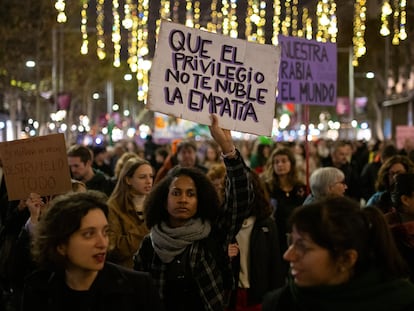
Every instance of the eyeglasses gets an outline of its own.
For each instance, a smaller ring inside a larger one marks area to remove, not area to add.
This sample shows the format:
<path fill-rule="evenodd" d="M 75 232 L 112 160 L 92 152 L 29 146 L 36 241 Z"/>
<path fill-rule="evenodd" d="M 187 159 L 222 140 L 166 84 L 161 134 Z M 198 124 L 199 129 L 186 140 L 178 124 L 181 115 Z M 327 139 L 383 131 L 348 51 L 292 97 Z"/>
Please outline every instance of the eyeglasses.
<path fill-rule="evenodd" d="M 346 184 L 345 180 L 341 180 L 343 181 L 338 181 L 333 184 L 334 185 L 339 184 L 346 185 Z"/>
<path fill-rule="evenodd" d="M 294 247 L 296 253 L 299 257 L 303 257 L 306 253 L 313 249 L 312 247 L 306 245 L 306 243 L 304 239 L 303 238 L 299 238 L 294 241 L 294 239 L 291 233 L 287 233 L 286 236 L 288 248 Z"/>

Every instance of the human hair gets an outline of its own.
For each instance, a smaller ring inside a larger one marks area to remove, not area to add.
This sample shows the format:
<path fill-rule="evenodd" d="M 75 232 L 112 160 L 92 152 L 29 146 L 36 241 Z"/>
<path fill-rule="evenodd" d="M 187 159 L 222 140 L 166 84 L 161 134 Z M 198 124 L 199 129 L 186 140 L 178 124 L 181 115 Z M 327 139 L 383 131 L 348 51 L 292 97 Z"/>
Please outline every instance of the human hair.
<path fill-rule="evenodd" d="M 204 161 L 220 161 L 221 159 L 221 150 L 219 145 L 213 140 L 209 140 L 205 142 L 204 159 Z M 207 152 L 209 148 L 213 150 L 214 150 L 214 159 L 208 159 L 207 156 Z"/>
<path fill-rule="evenodd" d="M 389 144 L 384 147 L 380 153 L 380 157 L 382 162 L 384 162 L 391 157 L 398 154 L 398 149 L 393 144 Z"/>
<path fill-rule="evenodd" d="M 260 143 L 259 145 L 258 143 L 256 155 L 257 155 L 259 165 L 265 165 L 267 160 L 267 158 L 265 155 L 265 149 L 267 149 L 271 150 L 273 148 L 267 143 Z"/>
<path fill-rule="evenodd" d="M 353 275 L 357 276 L 362 272 L 374 265 L 382 270 L 386 278 L 395 278 L 407 275 L 407 267 L 404 261 L 400 255 L 386 221 L 380 210 L 374 207 L 368 207 L 361 209 L 358 202 L 346 197 L 328 197 L 305 206 L 300 207 L 294 210 L 289 220 L 289 225 L 294 226 L 297 231 L 303 234 L 307 234 L 314 242 L 323 248 L 327 249 L 330 255 L 333 260 L 339 260 L 349 250 L 354 249 L 358 254 L 357 260 L 354 266 Z"/>
<path fill-rule="evenodd" d="M 170 154 L 167 148 L 168 147 L 162 146 L 164 147 L 159 147 L 155 150 L 155 154 L 158 155 L 162 156 L 164 159 Z"/>
<path fill-rule="evenodd" d="M 329 187 L 331 186 L 340 179 L 345 179 L 344 173 L 340 169 L 333 167 L 323 167 L 315 170 L 311 175 L 309 180 L 310 186 L 311 191 L 314 197 L 319 198 L 324 196 L 329 195 Z"/>
<path fill-rule="evenodd" d="M 212 165 L 207 172 L 206 175 L 212 181 L 216 179 L 223 178 L 226 174 L 226 168 L 224 164 L 225 163 L 218 163 Z"/>
<path fill-rule="evenodd" d="M 190 148 L 194 150 L 196 153 L 197 149 L 197 146 L 194 140 L 188 139 L 184 140 L 182 140 L 177 146 L 177 153 L 180 153 L 181 150 Z"/>
<path fill-rule="evenodd" d="M 123 153 L 121 157 L 116 161 L 114 172 L 114 176 L 117 178 L 119 178 L 120 173 L 123 167 L 125 162 L 132 158 L 139 158 L 139 157 L 136 153 L 127 151 L 129 152 L 127 152 Z"/>
<path fill-rule="evenodd" d="M 166 222 L 169 218 L 167 207 L 169 188 L 174 179 L 180 176 L 189 176 L 194 182 L 197 194 L 197 210 L 195 217 L 205 220 L 213 221 L 217 218 L 220 208 L 220 203 L 217 191 L 212 183 L 206 175 L 197 168 L 189 168 L 176 166 L 161 180 L 156 185 L 149 194 L 144 203 L 144 212 L 148 228 L 158 225 L 162 222 Z"/>
<path fill-rule="evenodd" d="M 108 205 L 115 202 L 118 207 L 125 212 L 126 212 L 134 207 L 133 199 L 133 194 L 130 190 L 130 186 L 127 182 L 127 178 L 131 178 L 139 167 L 143 165 L 151 165 L 147 160 L 137 157 L 133 157 L 124 163 L 123 167 L 119 175 L 119 177 L 112 193 L 108 200 Z"/>
<path fill-rule="evenodd" d="M 407 156 L 403 155 L 394 155 L 389 158 L 382 164 L 378 173 L 377 179 L 375 185 L 377 190 L 380 191 L 391 190 L 391 186 L 388 176 L 390 168 L 394 165 L 399 163 L 404 166 L 405 169 L 407 173 L 409 173 L 414 172 L 414 165 Z"/>
<path fill-rule="evenodd" d="M 290 148 L 286 147 L 281 147 L 273 150 L 266 163 L 262 178 L 272 192 L 275 186 L 279 186 L 279 179 L 274 170 L 274 158 L 277 156 L 283 155 L 287 156 L 289 161 L 291 165 L 291 168 L 288 174 L 288 181 L 293 185 L 299 182 L 299 179 L 296 164 L 296 160 L 295 156 L 293 152 Z"/>
<path fill-rule="evenodd" d="M 86 164 L 89 160 L 90 161 L 92 162 L 93 158 L 93 153 L 91 149 L 85 146 L 81 145 L 73 145 L 68 149 L 67 154 L 67 156 L 70 157 L 79 157 L 82 163 Z"/>
<path fill-rule="evenodd" d="M 85 192 L 72 192 L 58 196 L 52 200 L 49 207 L 41 218 L 34 232 L 32 247 L 32 255 L 35 262 L 42 268 L 49 268 L 54 267 L 60 269 L 64 269 L 66 261 L 65 257 L 59 253 L 57 249 L 59 245 L 68 242 L 71 235 L 79 229 L 83 218 L 90 210 L 97 209 L 101 209 L 107 218 L 108 216 L 108 207 L 106 203 L 107 197 L 104 193 L 93 190 L 88 190 Z"/>
<path fill-rule="evenodd" d="M 352 148 L 352 143 L 346 140 L 337 140 L 331 145 L 330 152 L 331 150 L 331 154 L 336 152 L 339 149 L 346 146 L 351 146 Z"/>
<path fill-rule="evenodd" d="M 265 189 L 263 182 L 255 171 L 251 170 L 250 174 L 253 188 L 254 190 L 254 198 L 251 204 L 251 211 L 250 215 L 253 215 L 257 217 L 257 219 L 262 219 L 271 216 L 273 210 L 268 193 Z"/>
<path fill-rule="evenodd" d="M 396 176 L 396 178 L 391 195 L 391 198 L 393 203 L 393 207 L 397 209 L 397 211 L 401 211 L 403 204 L 400 198 L 404 195 L 410 197 L 414 192 L 414 173 L 403 173 L 405 174 L 400 174 Z"/>
<path fill-rule="evenodd" d="M 81 181 L 73 179 L 71 179 L 72 192 L 85 192 L 87 190 L 87 186 Z"/>

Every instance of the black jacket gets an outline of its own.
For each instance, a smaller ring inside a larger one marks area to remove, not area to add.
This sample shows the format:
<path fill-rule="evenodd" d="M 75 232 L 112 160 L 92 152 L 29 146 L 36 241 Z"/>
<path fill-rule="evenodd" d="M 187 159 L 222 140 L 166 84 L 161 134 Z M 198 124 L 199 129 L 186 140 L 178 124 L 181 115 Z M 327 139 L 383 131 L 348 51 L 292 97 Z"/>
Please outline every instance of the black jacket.
<path fill-rule="evenodd" d="M 96 278 L 89 291 L 92 295 L 92 300 L 91 307 L 82 306 L 79 310 L 108 311 L 130 311 L 134 310 L 147 311 L 163 311 L 160 299 L 149 274 L 126 269 L 120 266 L 107 262 Z M 72 301 L 68 301 L 65 294 L 66 290 L 66 286 L 63 275 L 58 273 L 44 270 L 38 270 L 26 278 L 22 301 L 22 311 L 42 310 L 43 311 L 68 310 L 70 305 L 74 305 Z"/>
<path fill-rule="evenodd" d="M 94 175 L 91 180 L 87 181 L 85 184 L 88 190 L 96 190 L 100 191 L 104 193 L 109 197 L 111 194 L 115 186 L 115 183 L 106 175 L 100 171 L 94 169 Z"/>
<path fill-rule="evenodd" d="M 281 254 L 276 224 L 272 218 L 268 217 L 263 219 L 257 219 L 253 227 L 250 239 L 250 258 L 249 275 L 250 287 L 248 293 L 249 304 L 260 304 L 263 298 L 264 294 L 270 291 L 283 286 L 285 282 L 284 280 L 285 276 L 284 269 L 282 265 L 282 254 Z M 240 258 L 238 256 L 232 259 L 232 265 L 236 284 L 238 284 L 240 265 Z M 235 293 L 233 293 L 231 299 L 231 306 L 235 305 Z"/>

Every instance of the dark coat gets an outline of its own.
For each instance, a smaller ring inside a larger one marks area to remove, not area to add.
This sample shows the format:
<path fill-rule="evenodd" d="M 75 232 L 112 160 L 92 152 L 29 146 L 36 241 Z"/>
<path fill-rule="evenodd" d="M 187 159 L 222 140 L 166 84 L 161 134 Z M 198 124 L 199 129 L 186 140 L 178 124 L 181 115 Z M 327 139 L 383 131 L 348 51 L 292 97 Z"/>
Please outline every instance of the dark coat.
<path fill-rule="evenodd" d="M 89 291 L 92 293 L 93 301 L 91 310 L 98 311 L 134 311 L 138 310 L 143 311 L 159 311 L 163 310 L 160 299 L 149 274 L 126 269 L 120 266 L 107 262 L 96 278 Z M 27 277 L 25 284 L 22 300 L 22 311 L 27 311 L 40 310 L 45 311 L 66 310 L 71 303 L 64 295 L 66 285 L 62 274 L 44 270 L 38 270 Z"/>
<path fill-rule="evenodd" d="M 104 193 L 109 197 L 111 194 L 115 186 L 115 183 L 106 175 L 100 171 L 96 170 L 94 170 L 94 175 L 91 180 L 87 181 L 85 184 L 88 190 L 96 190 L 100 191 Z"/>
<path fill-rule="evenodd" d="M 260 304 L 263 298 L 264 294 L 270 291 L 283 286 L 285 277 L 282 265 L 282 256 L 280 249 L 276 224 L 272 218 L 268 217 L 263 219 L 257 219 L 252 230 L 250 241 L 250 258 L 249 275 L 250 287 L 248 293 L 249 304 Z M 233 258 L 232 263 L 236 284 L 238 284 L 240 265 L 240 261 L 239 256 Z M 233 292 L 231 304 L 234 305 L 236 296 Z"/>

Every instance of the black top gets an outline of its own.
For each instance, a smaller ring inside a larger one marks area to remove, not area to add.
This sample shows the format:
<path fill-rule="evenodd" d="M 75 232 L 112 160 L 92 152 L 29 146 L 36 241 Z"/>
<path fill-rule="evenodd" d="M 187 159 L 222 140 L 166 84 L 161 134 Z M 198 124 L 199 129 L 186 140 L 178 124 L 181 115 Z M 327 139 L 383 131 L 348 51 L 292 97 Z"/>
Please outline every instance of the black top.
<path fill-rule="evenodd" d="M 59 272 L 43 270 L 39 270 L 28 276 L 25 282 L 22 300 L 22 311 L 43 310 L 41 311 L 64 310 L 123 311 L 160 311 L 164 310 L 157 292 L 153 284 L 149 274 L 135 271 L 107 262 L 96 278 L 91 287 L 88 291 L 76 291 L 69 288 L 65 282 L 63 272 Z"/>

